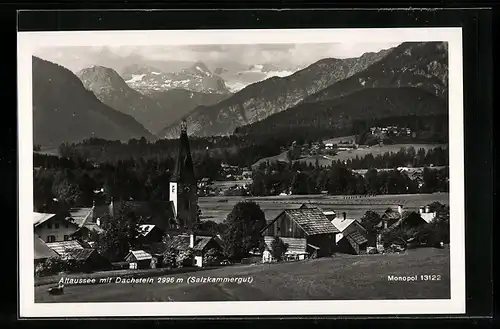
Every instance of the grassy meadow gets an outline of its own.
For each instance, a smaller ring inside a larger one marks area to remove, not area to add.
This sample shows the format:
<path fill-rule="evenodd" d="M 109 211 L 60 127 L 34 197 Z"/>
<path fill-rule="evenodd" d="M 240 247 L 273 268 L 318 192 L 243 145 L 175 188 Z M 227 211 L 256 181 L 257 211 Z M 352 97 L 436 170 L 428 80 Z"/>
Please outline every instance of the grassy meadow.
<path fill-rule="evenodd" d="M 401 204 L 408 210 L 416 210 L 420 207 L 435 201 L 445 204 L 449 204 L 449 193 L 433 193 L 431 194 L 386 195 L 371 196 L 367 197 L 361 196 L 340 196 L 318 195 L 300 195 L 257 197 L 199 197 L 199 203 L 202 213 L 202 220 L 210 220 L 218 222 L 223 221 L 233 208 L 235 204 L 241 201 L 248 200 L 256 202 L 264 212 L 267 220 L 274 219 L 279 213 L 285 209 L 296 208 L 300 207 L 303 203 L 310 202 L 317 203 L 324 211 L 333 210 L 339 214 L 343 212 L 347 212 L 347 217 L 358 219 L 362 217 L 366 211 L 370 210 L 382 213 L 390 206 Z"/>
<path fill-rule="evenodd" d="M 325 258 L 274 264 L 237 265 L 191 273 L 173 274 L 165 277 L 174 278 L 176 283 L 158 283 L 158 279 L 154 278 L 154 283 L 134 284 L 112 283 L 88 285 L 66 285 L 64 295 L 50 295 L 46 292 L 49 286 L 45 285 L 35 287 L 35 302 L 40 303 L 65 302 L 142 302 L 185 301 L 255 301 L 278 300 L 359 300 L 408 299 L 450 299 L 450 289 L 449 246 L 443 249 L 425 248 L 410 250 L 400 254 L 360 255 L 362 256 L 341 255 Z M 200 278 L 204 277 L 221 278 L 229 277 L 244 278 L 251 278 L 252 282 L 236 283 L 188 283 L 188 277 Z M 429 281 L 396 282 L 387 280 L 389 275 L 402 276 L 424 275 L 427 274 L 437 275 L 439 280 Z"/>

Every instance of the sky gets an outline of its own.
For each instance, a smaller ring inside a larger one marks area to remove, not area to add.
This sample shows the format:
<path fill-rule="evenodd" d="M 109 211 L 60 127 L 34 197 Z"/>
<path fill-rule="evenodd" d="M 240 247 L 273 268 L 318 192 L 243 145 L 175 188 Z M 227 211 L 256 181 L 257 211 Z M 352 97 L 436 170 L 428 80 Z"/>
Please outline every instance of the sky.
<path fill-rule="evenodd" d="M 239 63 L 243 65 L 264 64 L 273 64 L 283 66 L 306 66 L 324 58 L 343 58 L 358 57 L 367 52 L 375 52 L 392 47 L 397 46 L 400 42 L 386 43 L 335 43 L 313 44 L 276 44 L 200 45 L 165 46 L 148 46 L 94 47 L 55 47 L 41 49 L 33 54 L 44 59 L 55 62 L 66 67 L 72 71 L 76 71 L 93 65 L 114 66 L 114 70 L 121 70 L 124 66 L 132 64 L 143 64 L 143 62 L 173 62 L 184 63 L 201 61 L 210 66 L 223 66 L 228 63 Z"/>

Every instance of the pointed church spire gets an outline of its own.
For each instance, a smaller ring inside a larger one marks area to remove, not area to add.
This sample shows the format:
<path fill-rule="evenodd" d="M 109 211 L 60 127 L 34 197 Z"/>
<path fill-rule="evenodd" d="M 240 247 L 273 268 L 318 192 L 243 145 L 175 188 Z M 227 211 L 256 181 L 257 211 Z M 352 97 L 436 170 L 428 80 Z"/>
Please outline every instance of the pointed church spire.
<path fill-rule="evenodd" d="M 191 155 L 189 141 L 187 133 L 187 124 L 184 119 L 181 124 L 181 130 L 179 140 L 178 152 L 175 164 L 174 173 L 173 171 L 172 181 L 184 183 L 189 184 L 196 184 L 196 180 L 194 171 L 194 167 Z"/>

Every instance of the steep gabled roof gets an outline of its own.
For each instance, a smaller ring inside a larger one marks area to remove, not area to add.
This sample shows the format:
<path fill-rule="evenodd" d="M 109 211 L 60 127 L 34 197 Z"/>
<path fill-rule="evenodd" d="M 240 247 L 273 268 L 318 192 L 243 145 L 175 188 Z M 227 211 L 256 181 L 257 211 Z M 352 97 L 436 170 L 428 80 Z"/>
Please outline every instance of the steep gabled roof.
<path fill-rule="evenodd" d="M 339 233 L 339 231 L 318 208 L 303 208 L 301 209 L 292 209 L 284 210 L 284 213 L 293 221 L 308 235 Z"/>
<path fill-rule="evenodd" d="M 330 222 L 341 232 L 342 232 L 348 227 L 352 224 L 356 222 L 356 221 L 357 220 L 348 218 L 344 219 L 341 217 L 336 217 Z"/>
<path fill-rule="evenodd" d="M 135 251 L 130 251 L 128 255 L 124 258 L 127 259 L 132 256 L 136 259 L 135 260 L 139 261 L 152 259 L 152 255 L 148 253 L 143 250 L 133 250 Z"/>
<path fill-rule="evenodd" d="M 92 221 L 93 215 L 93 208 L 85 207 L 80 207 L 78 208 L 72 208 L 69 210 L 71 217 L 74 221 L 74 223 L 80 227 L 84 226 L 86 223 Z"/>
<path fill-rule="evenodd" d="M 367 238 L 362 234 L 358 231 L 354 231 L 349 233 L 345 236 L 352 244 L 352 240 L 353 241 L 359 245 L 363 244 L 367 242 L 368 242 Z"/>
<path fill-rule="evenodd" d="M 34 235 L 34 260 L 43 259 L 54 257 L 59 257 L 59 255 L 53 250 L 40 238 L 36 235 Z"/>
<path fill-rule="evenodd" d="M 33 212 L 33 223 L 35 227 L 56 216 L 56 214 L 47 213 L 43 213 Z"/>

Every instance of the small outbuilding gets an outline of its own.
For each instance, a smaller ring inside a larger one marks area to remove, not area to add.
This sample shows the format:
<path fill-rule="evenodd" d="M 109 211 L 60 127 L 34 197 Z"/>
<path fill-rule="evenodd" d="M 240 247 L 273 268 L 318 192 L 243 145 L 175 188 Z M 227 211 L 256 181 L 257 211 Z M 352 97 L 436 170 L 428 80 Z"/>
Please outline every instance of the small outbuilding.
<path fill-rule="evenodd" d="M 148 253 L 143 250 L 133 250 L 135 251 L 130 251 L 125 258 L 125 262 L 129 263 L 130 269 L 141 269 L 152 268 L 151 264 L 153 260 L 153 259 L 152 255 Z"/>

